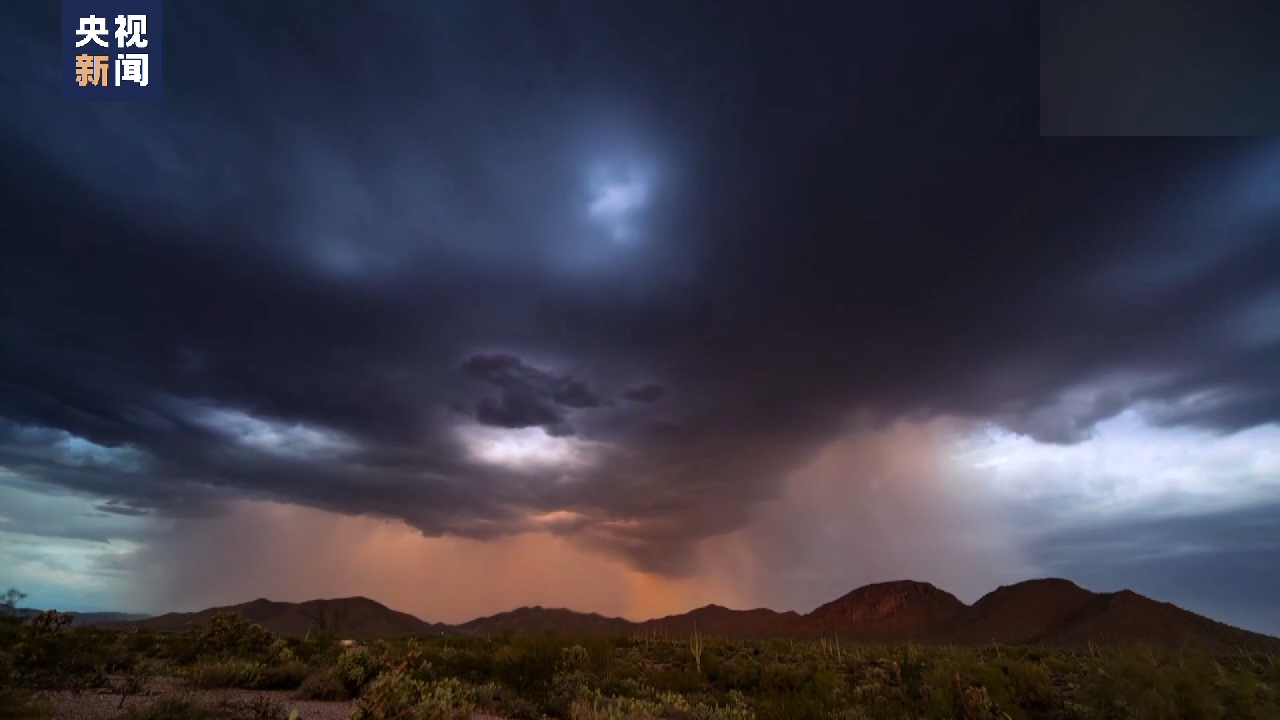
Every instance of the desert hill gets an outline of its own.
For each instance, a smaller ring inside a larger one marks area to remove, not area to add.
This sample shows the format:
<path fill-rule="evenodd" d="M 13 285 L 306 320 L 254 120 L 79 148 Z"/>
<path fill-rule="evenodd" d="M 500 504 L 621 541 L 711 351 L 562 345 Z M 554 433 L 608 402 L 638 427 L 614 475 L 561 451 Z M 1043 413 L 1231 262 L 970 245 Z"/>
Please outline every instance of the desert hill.
<path fill-rule="evenodd" d="M 339 632 L 346 637 L 392 636 L 438 634 L 489 636 L 511 633 L 592 636 L 649 633 L 684 635 L 693 632 L 746 638 L 839 636 L 852 642 L 914 642 L 968 645 L 985 643 L 1067 645 L 1134 643 L 1176 645 L 1188 642 L 1203 645 L 1280 652 L 1280 639 L 1236 628 L 1127 590 L 1113 593 L 1095 593 L 1064 579 L 1035 579 L 998 588 L 971 605 L 928 583 L 901 580 L 863 586 L 804 615 L 767 609 L 737 610 L 711 605 L 676 615 L 641 622 L 557 608 L 525 607 L 455 625 L 429 623 L 362 597 L 292 603 L 262 600 L 192 613 L 173 613 L 148 619 L 97 623 L 111 626 L 136 625 L 161 630 L 184 630 L 190 622 L 203 623 L 216 612 L 231 611 L 274 632 L 287 635 L 304 635 L 323 614 L 339 617 Z"/>
<path fill-rule="evenodd" d="M 1215 646 L 1230 649 L 1250 649 L 1266 652 L 1280 652 L 1280 639 L 1236 628 L 1167 603 L 1154 600 L 1128 590 L 1113 593 L 1097 594 L 1086 611 L 1062 626 L 1042 641 L 1057 645 L 1079 645 L 1089 642 L 1105 644 L 1119 642 L 1139 642 L 1157 644 L 1177 644 L 1186 643 Z"/>
<path fill-rule="evenodd" d="M 948 639 L 959 644 L 997 642 L 1008 644 L 1019 644 L 1040 642 L 1061 631 L 1065 626 L 1083 615 L 1099 596 L 1067 580 L 1051 578 L 1030 580 L 1008 586 L 1002 586 L 984 596 L 965 610 L 946 631 Z"/>
<path fill-rule="evenodd" d="M 450 630 L 449 626 L 428 623 L 411 615 L 393 610 L 363 596 L 337 599 L 313 600 L 300 603 L 280 602 L 261 599 L 237 605 L 213 608 L 193 613 L 169 613 L 129 624 L 157 630 L 180 631 L 187 629 L 189 623 L 205 624 L 215 613 L 232 612 L 277 634 L 300 636 L 319 625 L 326 616 L 336 620 L 338 632 L 349 637 L 396 636 L 437 634 Z M 120 623 L 99 623 L 116 625 Z"/>
<path fill-rule="evenodd" d="M 973 644 L 985 642 L 1079 646 L 1088 644 L 1141 643 L 1170 646 L 1185 643 L 1233 648 L 1280 649 L 1280 639 L 1232 627 L 1167 603 L 1156 601 L 1129 590 L 1110 593 L 1094 593 L 1066 580 L 1051 578 L 1025 581 L 1011 586 L 1003 586 L 984 596 L 967 609 L 941 636 L 944 641 L 959 644 Z"/>
<path fill-rule="evenodd" d="M 638 624 L 641 631 L 672 635 L 687 635 L 696 630 L 704 634 L 746 638 L 801 637 L 817 634 L 817 626 L 795 611 L 779 612 L 769 609 L 735 610 L 713 604 L 685 613 L 651 620 Z"/>
<path fill-rule="evenodd" d="M 607 617 L 594 613 L 583 613 L 561 608 L 545 608 L 535 605 L 476 619 L 454 627 L 455 631 L 472 635 L 500 635 L 506 633 L 544 634 L 549 633 L 584 636 L 602 636 L 624 634 L 634 631 L 636 624 L 623 618 Z"/>
<path fill-rule="evenodd" d="M 864 586 L 819 607 L 806 617 L 820 627 L 857 641 L 871 642 L 907 640 L 929 640 L 941 633 L 967 610 L 967 606 L 956 597 L 928 583 L 909 581 L 895 581 Z"/>

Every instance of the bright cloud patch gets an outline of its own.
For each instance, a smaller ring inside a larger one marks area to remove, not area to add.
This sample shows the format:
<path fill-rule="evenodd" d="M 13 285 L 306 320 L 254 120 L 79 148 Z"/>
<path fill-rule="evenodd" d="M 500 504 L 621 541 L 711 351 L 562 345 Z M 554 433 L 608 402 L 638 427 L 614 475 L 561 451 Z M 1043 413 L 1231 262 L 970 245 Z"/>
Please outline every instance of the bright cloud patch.
<path fill-rule="evenodd" d="M 338 432 L 317 426 L 257 418 L 242 411 L 223 408 L 202 408 L 196 415 L 196 421 L 213 430 L 226 434 L 243 446 L 260 451 L 284 456 L 305 457 L 346 454 L 358 450 L 358 443 Z"/>
<path fill-rule="evenodd" d="M 147 454 L 132 445 L 123 445 L 112 447 L 100 445 L 61 429 L 29 426 L 19 426 L 13 436 L 19 445 L 28 448 L 28 452 L 38 452 L 57 464 L 72 467 L 134 472 L 144 469 Z M 8 471 L 0 467 L 0 478 Z"/>
<path fill-rule="evenodd" d="M 145 457 L 141 451 L 131 446 L 125 446 L 113 448 L 100 445 L 76 436 L 64 433 L 65 437 L 55 442 L 55 451 L 60 462 L 73 466 L 107 467 L 125 471 L 136 472 L 142 468 Z"/>
<path fill-rule="evenodd" d="M 585 467 L 591 463 L 591 444 L 573 437 L 553 437 L 546 434 L 541 428 L 501 429 L 475 425 L 469 425 L 459 429 L 458 434 L 470 454 L 478 461 L 515 470 L 530 469 L 571 469 Z"/>
<path fill-rule="evenodd" d="M 1129 410 L 1098 424 L 1093 439 L 1074 445 L 1041 444 L 1029 438 L 992 427 L 962 446 L 957 456 L 959 465 L 977 471 L 983 483 L 1002 496 L 1023 501 L 1058 499 L 1062 510 L 1114 513 L 1188 509 L 1192 505 L 1207 510 L 1209 504 L 1246 504 L 1280 490 L 1280 428 L 1270 424 L 1225 436 L 1190 428 L 1158 428 L 1147 423 L 1138 411 Z"/>
<path fill-rule="evenodd" d="M 627 239 L 633 234 L 632 220 L 635 214 L 647 204 L 650 198 L 651 174 L 634 168 L 622 172 L 601 169 L 594 172 L 589 182 L 591 200 L 588 207 L 588 214 L 595 221 L 606 227 L 617 241 Z"/>

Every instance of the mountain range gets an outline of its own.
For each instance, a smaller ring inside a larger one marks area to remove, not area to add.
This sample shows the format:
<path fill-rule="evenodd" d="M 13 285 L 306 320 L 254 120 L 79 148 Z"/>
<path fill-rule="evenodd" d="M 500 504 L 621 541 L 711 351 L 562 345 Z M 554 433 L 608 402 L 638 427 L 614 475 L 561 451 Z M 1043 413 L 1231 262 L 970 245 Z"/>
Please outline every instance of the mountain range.
<path fill-rule="evenodd" d="M 513 633 L 591 636 L 630 634 L 688 635 L 695 629 L 703 634 L 749 638 L 813 638 L 836 635 L 846 642 L 909 642 L 967 645 L 992 643 L 1060 645 L 1064 646 L 1142 642 L 1160 645 L 1192 644 L 1280 652 L 1280 639 L 1236 628 L 1130 591 L 1095 593 L 1064 579 L 1037 579 L 997 588 L 970 605 L 927 582 L 897 581 L 866 585 L 804 614 L 763 609 L 736 610 L 712 604 L 681 614 L 639 622 L 558 608 L 524 607 L 455 625 L 428 622 L 361 597 L 291 603 L 262 600 L 190 613 L 173 613 L 141 619 L 103 619 L 95 624 L 110 626 L 139 626 L 159 630 L 184 630 L 190 622 L 203 623 L 215 613 L 229 611 L 282 635 L 303 635 L 324 616 L 338 618 L 339 633 L 346 637 L 437 635 L 491 636 Z"/>
<path fill-rule="evenodd" d="M 112 624 L 125 623 L 135 623 L 139 621 L 151 619 L 153 615 L 119 612 L 71 612 L 65 613 L 72 616 L 71 626 Z M 15 608 L 13 612 L 22 617 L 31 617 L 41 612 L 41 610 L 30 608 Z"/>

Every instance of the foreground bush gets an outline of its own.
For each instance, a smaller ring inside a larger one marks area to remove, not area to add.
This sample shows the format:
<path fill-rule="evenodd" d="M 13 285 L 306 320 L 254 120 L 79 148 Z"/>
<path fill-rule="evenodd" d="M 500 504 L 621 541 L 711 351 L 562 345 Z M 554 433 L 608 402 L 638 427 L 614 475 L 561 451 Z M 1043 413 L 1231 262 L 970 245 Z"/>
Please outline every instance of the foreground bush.
<path fill-rule="evenodd" d="M 8 687 L 0 687 L 0 720 L 47 720 L 52 717 L 52 712 L 48 704 L 35 701 L 29 691 L 23 689 Z"/>
<path fill-rule="evenodd" d="M 337 668 L 330 666 L 314 671 L 305 678 L 300 686 L 296 697 L 301 700 L 324 701 L 341 701 L 349 699 L 349 695 L 344 682 Z"/>
<path fill-rule="evenodd" d="M 250 660 L 233 659 L 219 662 L 201 663 L 192 668 L 190 674 L 190 682 L 195 688 L 206 689 L 238 688 L 249 689 L 258 688 L 267 669 L 262 663 Z"/>
<path fill-rule="evenodd" d="M 295 660 L 279 665 L 265 668 L 261 673 L 256 688 L 263 690 L 297 690 L 311 674 L 310 668 L 303 663 Z"/>
<path fill-rule="evenodd" d="M 366 647 L 346 648 L 339 657 L 335 669 L 344 684 L 349 695 L 353 697 L 359 695 L 364 687 L 377 677 L 382 668 L 382 662 Z"/>
<path fill-rule="evenodd" d="M 453 678 L 429 683 L 412 679 L 401 670 L 393 670 L 382 674 L 371 682 L 357 702 L 350 720 L 390 720 L 394 718 L 408 720 L 467 720 L 476 706 L 475 691 Z"/>
<path fill-rule="evenodd" d="M 755 720 L 755 714 L 748 708 L 745 697 L 735 693 L 731 694 L 729 704 L 721 705 L 693 702 L 681 695 L 673 693 L 662 693 L 651 699 L 621 696 L 605 697 L 597 691 L 588 693 L 572 703 L 569 714 L 569 720 L 653 720 L 664 719 L 687 720 Z"/>
<path fill-rule="evenodd" d="M 306 665 L 296 661 L 282 665 L 268 666 L 256 661 L 233 659 L 224 661 L 199 663 L 189 670 L 189 679 L 192 686 L 199 689 L 220 689 L 233 688 L 257 690 L 298 690 L 311 673 Z"/>

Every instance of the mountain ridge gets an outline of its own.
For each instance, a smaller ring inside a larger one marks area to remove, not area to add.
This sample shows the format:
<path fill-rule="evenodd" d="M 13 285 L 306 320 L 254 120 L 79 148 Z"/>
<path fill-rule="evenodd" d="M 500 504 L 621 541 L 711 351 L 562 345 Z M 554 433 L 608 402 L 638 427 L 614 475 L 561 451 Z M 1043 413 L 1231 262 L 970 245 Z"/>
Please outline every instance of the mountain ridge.
<path fill-rule="evenodd" d="M 363 637 L 374 636 L 427 635 L 448 631 L 449 626 L 425 621 L 410 614 L 393 610 L 373 600 L 360 596 L 342 598 L 317 599 L 294 603 L 259 598 L 240 604 L 214 607 L 194 612 L 161 614 L 138 622 L 105 622 L 96 624 L 104 626 L 135 625 L 155 630 L 170 631 L 183 631 L 192 623 L 203 624 L 219 612 L 232 612 L 277 634 L 284 635 L 304 635 L 325 622 L 334 620 Z"/>
<path fill-rule="evenodd" d="M 510 633 L 580 635 L 660 634 L 683 635 L 693 632 L 749 638 L 811 638 L 834 635 L 852 642 L 912 642 L 968 645 L 989 643 L 1063 645 L 1136 642 L 1163 645 L 1187 643 L 1280 652 L 1280 638 L 1237 628 L 1129 590 L 1098 594 L 1063 578 L 1038 578 L 996 588 L 969 605 L 930 583 L 902 580 L 864 585 L 805 614 L 761 608 L 737 610 L 714 604 L 642 622 L 555 607 L 525 606 L 456 624 L 432 623 L 363 597 L 309 600 L 298 604 L 264 599 L 188 613 L 169 613 L 141 620 L 92 623 L 105 626 L 139 626 L 159 630 L 184 630 L 189 622 L 203 623 L 216 612 L 234 612 L 281 635 L 304 635 L 322 616 L 341 617 L 340 632 L 347 637 L 441 634 L 480 636 Z"/>
<path fill-rule="evenodd" d="M 117 612 L 111 611 L 93 611 L 87 612 L 71 611 L 67 613 L 72 616 L 71 626 L 94 625 L 105 623 L 126 622 L 136 622 L 156 617 L 150 614 Z M 13 613 L 21 617 L 29 617 L 39 614 L 43 610 L 32 608 L 18 607 L 11 609 Z"/>

